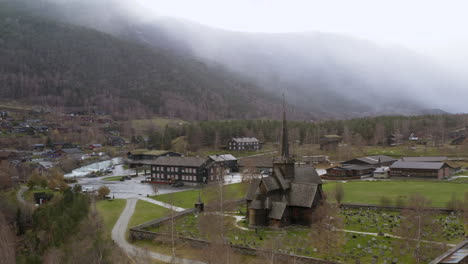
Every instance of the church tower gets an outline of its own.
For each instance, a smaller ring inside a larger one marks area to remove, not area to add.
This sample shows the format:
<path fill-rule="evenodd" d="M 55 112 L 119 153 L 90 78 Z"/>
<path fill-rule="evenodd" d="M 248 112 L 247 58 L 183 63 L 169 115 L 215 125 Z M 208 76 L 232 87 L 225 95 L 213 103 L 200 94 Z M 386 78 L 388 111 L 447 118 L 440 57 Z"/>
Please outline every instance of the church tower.
<path fill-rule="evenodd" d="M 282 125 L 282 129 L 280 147 L 280 155 L 274 163 L 274 173 L 277 173 L 275 168 L 280 168 L 281 172 L 285 179 L 294 179 L 294 165 L 295 167 L 294 159 L 290 158 L 289 148 L 289 144 L 288 131 L 286 115 L 286 108 L 285 97 L 283 93 L 283 104 Z"/>

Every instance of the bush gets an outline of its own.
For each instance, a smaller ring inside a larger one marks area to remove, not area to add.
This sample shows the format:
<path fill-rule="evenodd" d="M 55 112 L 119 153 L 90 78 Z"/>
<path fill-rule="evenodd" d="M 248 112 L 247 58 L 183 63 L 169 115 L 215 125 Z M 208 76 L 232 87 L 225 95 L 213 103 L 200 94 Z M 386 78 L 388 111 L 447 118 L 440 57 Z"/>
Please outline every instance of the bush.
<path fill-rule="evenodd" d="M 385 196 L 382 196 L 380 199 L 380 204 L 383 206 L 391 206 L 392 202 L 391 199 Z"/>
<path fill-rule="evenodd" d="M 101 186 L 98 190 L 98 194 L 99 198 L 103 199 L 110 193 L 110 189 L 106 186 Z"/>

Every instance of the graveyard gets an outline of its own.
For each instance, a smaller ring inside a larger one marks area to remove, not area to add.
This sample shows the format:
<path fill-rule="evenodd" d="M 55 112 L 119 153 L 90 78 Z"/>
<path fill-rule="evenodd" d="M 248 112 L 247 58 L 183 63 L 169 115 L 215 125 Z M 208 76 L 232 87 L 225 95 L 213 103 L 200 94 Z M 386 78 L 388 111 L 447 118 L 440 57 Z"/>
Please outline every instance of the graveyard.
<path fill-rule="evenodd" d="M 412 263 L 411 259 L 406 252 L 398 247 L 398 238 L 395 232 L 400 223 L 401 215 L 399 211 L 388 211 L 373 209 L 342 209 L 340 213 L 344 226 L 343 230 L 336 230 L 343 233 L 344 242 L 340 251 L 335 254 L 323 254 L 311 245 L 314 236 L 309 227 L 293 226 L 281 229 L 266 228 L 249 228 L 245 218 L 245 206 L 240 206 L 232 210 L 226 211 L 224 215 L 224 231 L 225 242 L 229 244 L 298 255 L 313 257 L 344 263 Z M 453 245 L 463 240 L 465 231 L 461 222 L 455 213 L 450 214 L 434 214 L 433 220 L 440 228 L 441 232 L 438 237 L 435 237 L 433 242 L 422 242 L 441 245 L 435 249 L 435 256 L 447 249 L 444 244 Z M 174 221 L 174 229 L 177 237 L 182 237 L 200 239 L 208 239 L 202 225 L 199 214 L 190 214 Z M 170 234 L 172 226 L 171 222 L 155 228 L 149 228 L 148 231 Z M 218 214 L 212 212 L 206 214 Z M 216 225 L 214 221 L 211 225 Z"/>

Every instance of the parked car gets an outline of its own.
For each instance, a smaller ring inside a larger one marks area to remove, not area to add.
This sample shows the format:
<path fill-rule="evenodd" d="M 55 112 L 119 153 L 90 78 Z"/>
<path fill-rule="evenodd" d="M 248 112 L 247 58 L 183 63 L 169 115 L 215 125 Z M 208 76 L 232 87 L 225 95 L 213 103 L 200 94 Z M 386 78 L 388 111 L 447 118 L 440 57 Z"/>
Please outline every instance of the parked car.
<path fill-rule="evenodd" d="M 174 187 L 180 187 L 184 186 L 184 183 L 179 181 L 174 183 L 171 185 Z"/>

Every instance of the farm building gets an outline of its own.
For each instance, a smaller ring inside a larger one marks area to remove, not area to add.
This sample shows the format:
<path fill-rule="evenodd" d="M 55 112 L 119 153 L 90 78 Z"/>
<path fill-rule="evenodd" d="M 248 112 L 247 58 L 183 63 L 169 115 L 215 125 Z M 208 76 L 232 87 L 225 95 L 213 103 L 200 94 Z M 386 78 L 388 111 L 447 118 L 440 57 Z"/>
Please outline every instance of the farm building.
<path fill-rule="evenodd" d="M 403 157 L 399 160 L 401 161 L 414 162 L 443 162 L 447 160 L 448 160 L 448 158 L 444 156 L 435 156 L 431 157 Z"/>
<path fill-rule="evenodd" d="M 313 167 L 295 167 L 294 160 L 289 157 L 289 152 L 286 120 L 283 112 L 283 127 L 281 149 L 281 155 L 273 164 L 273 172 L 271 176 L 264 177 L 254 180 L 250 185 L 246 195 L 247 215 L 247 219 L 250 226 L 266 226 L 281 227 L 293 224 L 310 225 L 315 208 L 323 198 L 322 185 L 321 179 Z"/>
<path fill-rule="evenodd" d="M 446 178 L 451 176 L 453 172 L 453 168 L 444 162 L 433 162 L 411 161 L 398 161 L 390 166 L 390 173 L 391 177 L 407 177 L 422 178 L 441 179 Z"/>
<path fill-rule="evenodd" d="M 372 176 L 372 174 L 375 169 L 375 167 L 367 165 L 349 164 L 343 164 L 343 165 L 330 168 L 326 170 L 326 174 L 321 176 L 323 179 L 336 180 L 340 180 L 359 179 Z"/>
<path fill-rule="evenodd" d="M 258 151 L 260 148 L 260 143 L 258 139 L 254 137 L 235 137 L 237 138 L 233 138 L 228 142 L 227 147 L 228 150 L 243 151 Z"/>
<path fill-rule="evenodd" d="M 388 167 L 379 167 L 374 170 L 373 174 L 372 174 L 374 178 L 379 179 L 385 179 L 390 177 L 390 168 Z"/>
<path fill-rule="evenodd" d="M 320 140 L 320 150 L 325 151 L 337 151 L 340 143 L 342 139 L 343 138 L 337 135 L 324 135 Z"/>
<path fill-rule="evenodd" d="M 324 163 L 328 163 L 329 161 L 329 157 L 324 155 L 317 155 L 313 156 L 303 156 L 302 159 L 306 164 L 311 164 Z"/>
<path fill-rule="evenodd" d="M 215 166 L 227 169 L 231 171 L 238 171 L 238 169 L 237 158 L 230 154 L 218 154 L 216 155 L 212 155 L 207 158 L 209 158 L 209 162 L 211 166 Z"/>
<path fill-rule="evenodd" d="M 160 157 L 165 156 L 169 156 L 178 157 L 182 156 L 182 154 L 175 152 L 163 150 L 152 150 L 142 149 L 139 149 L 128 152 L 127 155 L 128 159 L 133 161 L 144 160 L 154 160 Z"/>
<path fill-rule="evenodd" d="M 240 172 L 241 171 L 253 169 L 258 172 L 272 172 L 273 166 L 273 158 L 269 157 L 244 157 L 239 159 L 238 164 Z"/>
<path fill-rule="evenodd" d="M 394 163 L 397 159 L 388 156 L 382 155 L 379 155 L 375 156 L 370 156 L 357 158 L 347 161 L 343 162 L 342 165 L 358 165 L 371 166 L 375 168 L 377 167 L 384 166 L 388 166 Z"/>

